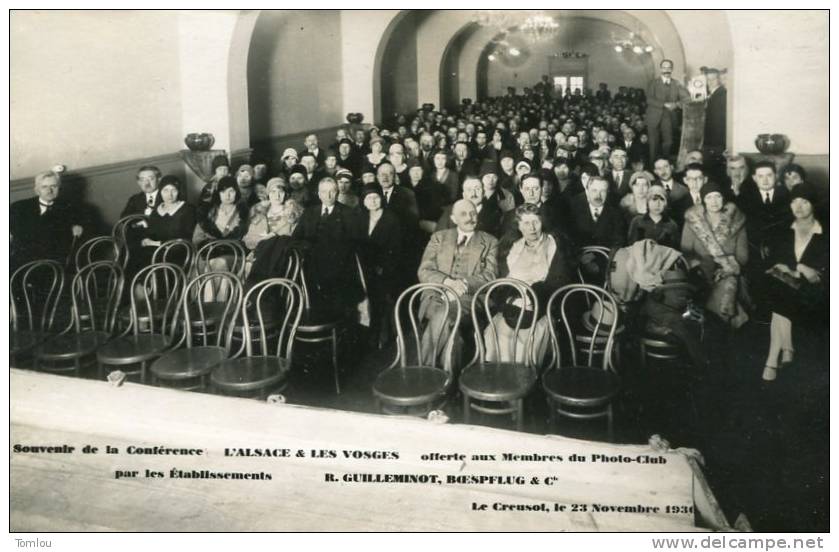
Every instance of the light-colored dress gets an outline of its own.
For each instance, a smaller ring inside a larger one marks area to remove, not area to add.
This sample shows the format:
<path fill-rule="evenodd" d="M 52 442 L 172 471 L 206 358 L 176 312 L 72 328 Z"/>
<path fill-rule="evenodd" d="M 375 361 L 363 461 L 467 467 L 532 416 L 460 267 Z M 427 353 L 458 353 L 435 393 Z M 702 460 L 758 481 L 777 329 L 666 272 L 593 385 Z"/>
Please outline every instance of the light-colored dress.
<path fill-rule="evenodd" d="M 543 234 L 542 238 L 532 246 L 527 245 L 524 237 L 514 243 L 507 257 L 507 264 L 509 271 L 507 277 L 519 280 L 529 285 L 545 280 L 557 249 L 557 244 L 551 235 Z M 487 361 L 494 361 L 524 363 L 531 329 L 520 328 L 518 334 L 507 323 L 502 313 L 498 312 L 493 318 L 493 323 L 484 330 L 484 339 Z M 545 356 L 549 340 L 548 319 L 542 315 L 535 323 L 532 330 L 533 336 L 531 361 L 536 368 L 540 367 Z M 521 308 L 521 300 L 517 298 L 511 303 L 515 306 Z M 526 304 L 525 309 L 532 312 L 532 305 Z M 497 328 L 498 338 L 496 343 L 495 330 L 492 328 Z"/>

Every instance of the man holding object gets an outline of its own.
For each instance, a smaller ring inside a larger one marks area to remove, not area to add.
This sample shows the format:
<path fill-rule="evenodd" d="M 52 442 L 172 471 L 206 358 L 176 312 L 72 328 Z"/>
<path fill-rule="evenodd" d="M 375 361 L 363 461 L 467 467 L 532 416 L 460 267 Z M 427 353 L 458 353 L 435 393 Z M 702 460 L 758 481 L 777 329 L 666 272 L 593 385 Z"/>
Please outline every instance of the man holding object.
<path fill-rule="evenodd" d="M 676 115 L 675 110 L 690 98 L 686 89 L 678 82 L 671 78 L 674 65 L 670 59 L 664 59 L 660 64 L 661 76 L 655 79 L 648 84 L 646 92 L 647 105 L 646 114 L 646 122 L 648 131 L 650 162 L 651 166 L 658 157 L 662 156 L 670 158 L 672 154 L 673 130 Z"/>

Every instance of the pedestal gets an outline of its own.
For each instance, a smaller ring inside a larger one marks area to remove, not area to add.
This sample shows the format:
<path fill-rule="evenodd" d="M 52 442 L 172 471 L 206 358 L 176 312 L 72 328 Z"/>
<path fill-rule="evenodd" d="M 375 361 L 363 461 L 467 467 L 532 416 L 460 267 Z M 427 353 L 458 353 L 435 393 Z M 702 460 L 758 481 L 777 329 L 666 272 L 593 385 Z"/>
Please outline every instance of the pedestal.
<path fill-rule="evenodd" d="M 180 151 L 181 156 L 189 168 L 204 182 L 209 182 L 213 175 L 212 163 L 214 158 L 219 156 L 226 155 L 226 150 L 220 150 L 194 151 L 186 149 Z"/>

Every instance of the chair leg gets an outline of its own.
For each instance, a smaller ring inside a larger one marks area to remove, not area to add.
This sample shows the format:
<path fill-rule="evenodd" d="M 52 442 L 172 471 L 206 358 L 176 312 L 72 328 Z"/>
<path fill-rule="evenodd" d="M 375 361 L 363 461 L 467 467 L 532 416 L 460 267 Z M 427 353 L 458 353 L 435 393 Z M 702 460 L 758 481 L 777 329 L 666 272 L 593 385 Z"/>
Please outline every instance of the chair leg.
<path fill-rule="evenodd" d="M 80 357 L 76 357 L 75 359 L 74 357 L 74 373 L 75 377 L 80 377 L 81 373 L 81 359 Z"/>
<path fill-rule="evenodd" d="M 463 395 L 463 414 L 465 423 L 470 423 L 471 413 L 471 408 L 468 395 L 465 392 Z"/>
<path fill-rule="evenodd" d="M 549 426 L 551 430 L 555 430 L 557 421 L 556 410 L 555 406 L 549 397 L 547 400 L 549 412 Z"/>
<path fill-rule="evenodd" d="M 338 339 L 337 330 L 333 327 L 331 339 L 332 347 L 332 360 L 335 378 L 336 394 L 341 394 L 340 386 L 340 382 L 338 362 Z"/>
<path fill-rule="evenodd" d="M 518 431 L 523 431 L 524 425 L 524 399 L 517 399 L 517 403 L 516 422 Z"/>
<path fill-rule="evenodd" d="M 646 347 L 642 339 L 639 343 L 640 361 L 640 367 L 643 375 L 646 376 L 648 375 L 647 370 L 647 352 Z"/>
<path fill-rule="evenodd" d="M 614 442 L 613 411 L 613 407 L 611 403 L 610 403 L 607 410 L 607 424 L 608 438 L 609 442 Z"/>

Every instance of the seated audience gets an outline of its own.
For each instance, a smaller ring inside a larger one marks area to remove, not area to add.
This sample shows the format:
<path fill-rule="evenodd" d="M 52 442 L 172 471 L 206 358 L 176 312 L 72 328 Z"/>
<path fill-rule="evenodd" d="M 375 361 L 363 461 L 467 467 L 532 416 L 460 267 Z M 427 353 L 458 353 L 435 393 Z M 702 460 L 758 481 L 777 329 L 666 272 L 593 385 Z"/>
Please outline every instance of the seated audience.
<path fill-rule="evenodd" d="M 501 231 L 502 213 L 497 203 L 485 201 L 483 185 L 477 177 L 467 177 L 463 183 L 462 192 L 462 198 L 471 202 L 477 210 L 477 222 L 476 229 L 498 238 Z M 439 230 L 454 228 L 457 224 L 452 214 L 454 206 L 450 205 L 444 208 L 436 227 Z"/>
<path fill-rule="evenodd" d="M 626 227 L 623 215 L 615 205 L 607 201 L 609 185 L 605 178 L 598 176 L 594 176 L 588 182 L 586 192 L 572 199 L 570 207 L 571 220 L 569 233 L 576 247 L 581 248 L 587 246 L 603 246 L 611 248 L 622 247 L 626 240 Z"/>
<path fill-rule="evenodd" d="M 646 214 L 649 190 L 654 180 L 652 175 L 647 172 L 637 172 L 632 174 L 629 180 L 629 187 L 632 193 L 623 196 L 620 202 L 620 206 L 625 216 L 627 221 L 631 221 L 638 215 Z"/>
<path fill-rule="evenodd" d="M 197 249 L 212 241 L 220 239 L 241 240 L 247 232 L 249 223 L 249 207 L 242 200 L 236 180 L 232 177 L 225 177 L 220 180 L 212 202 L 199 208 L 195 230 L 192 239 Z M 223 254 L 218 257 L 210 259 L 209 269 L 219 271 L 226 271 L 233 267 L 229 254 Z M 204 266 L 198 270 L 207 270 Z"/>
<path fill-rule="evenodd" d="M 309 247 L 304 263 L 310 301 L 316 317 L 323 316 L 330 318 L 346 315 L 355 311 L 358 303 L 364 298 L 355 258 L 358 243 L 356 211 L 337 202 L 338 186 L 334 179 L 326 177 L 317 185 L 320 203 L 306 208 L 292 236 L 307 243 Z"/>
<path fill-rule="evenodd" d="M 380 348 L 391 340 L 392 334 L 390 321 L 396 297 L 400 291 L 398 275 L 403 243 L 401 225 L 396 213 L 384 209 L 381 189 L 375 185 L 366 185 L 362 192 L 362 200 L 364 207 L 358 219 L 360 227 L 357 231 L 360 237 L 359 246 L 359 253 L 365 276 L 370 304 L 370 344 Z"/>
<path fill-rule="evenodd" d="M 647 213 L 636 215 L 630 223 L 628 238 L 629 245 L 641 240 L 651 239 L 661 245 L 679 250 L 681 237 L 678 226 L 667 213 L 667 197 L 663 187 L 659 184 L 654 184 L 649 189 L 647 196 Z"/>
<path fill-rule="evenodd" d="M 724 201 L 722 188 L 714 183 L 706 183 L 701 190 L 703 204 L 692 206 L 686 211 L 681 243 L 681 250 L 691 267 L 699 267 L 701 274 L 710 290 L 705 305 L 707 309 L 733 328 L 740 327 L 748 318 L 740 303 L 742 298 L 741 280 L 749 255 L 745 216 L 734 203 Z"/>
<path fill-rule="evenodd" d="M 288 196 L 284 180 L 278 176 L 268 181 L 267 185 L 268 201 L 258 203 L 251 208 L 249 216 L 249 226 L 243 241 L 248 249 L 254 250 L 260 242 L 273 236 L 286 236 L 291 235 L 302 213 L 303 206 Z M 288 202 L 292 203 L 291 207 L 285 207 Z"/>
<path fill-rule="evenodd" d="M 45 170 L 34 177 L 34 189 L 35 197 L 17 201 L 10 206 L 9 218 L 10 242 L 10 272 L 28 262 L 41 259 L 48 259 L 58 261 L 63 265 L 67 262 L 74 241 L 78 241 L 83 232 L 83 215 L 60 197 L 61 178 L 57 172 Z"/>
<path fill-rule="evenodd" d="M 499 312 L 494 316 L 493 323 L 498 335 L 498 351 L 492 324 L 484 330 L 484 342 L 487 348 L 486 360 L 506 362 L 524 362 L 529 328 L 533 323 L 533 347 L 531 359 L 537 368 L 541 367 L 550 339 L 547 320 L 543 315 L 551 294 L 559 288 L 572 282 L 574 277 L 572 256 L 569 245 L 561 236 L 547 233 L 543 230 L 542 217 L 539 207 L 531 203 L 525 203 L 515 209 L 518 237 L 506 251 L 499 249 L 498 277 L 507 277 L 522 281 L 531 286 L 536 296 L 539 309 L 535 313 L 532 305 L 520 305 L 520 298 L 511 297 L 501 305 Z M 514 330 L 523 307 L 526 311 L 517 337 Z"/>
<path fill-rule="evenodd" d="M 829 246 L 828 237 L 816 216 L 817 193 L 811 185 L 804 183 L 792 187 L 790 207 L 795 220 L 790 227 L 779 232 L 769 245 L 769 263 L 771 267 L 767 272 L 771 283 L 767 285 L 767 301 L 771 310 L 769 350 L 762 377 L 766 381 L 775 380 L 779 369 L 794 362 L 793 325 L 810 330 L 819 330 L 827 327 L 829 308 L 828 294 Z"/>
<path fill-rule="evenodd" d="M 479 288 L 497 277 L 497 238 L 476 229 L 478 216 L 476 206 L 470 200 L 460 199 L 453 206 L 451 217 L 456 227 L 437 231 L 433 234 L 423 255 L 418 271 L 419 282 L 444 284 L 452 288 L 453 295 L 450 312 L 453 317 L 455 308 L 460 308 L 465 317 L 470 312 L 472 296 Z M 426 296 L 421 301 L 419 314 L 421 320 L 428 320 L 422 335 L 421 362 L 431 364 L 440 354 L 450 331 L 451 320 L 445 318 L 445 306 L 437 296 Z M 458 359 L 462 341 L 458 335 L 455 348 L 455 364 L 459 364 Z"/>
<path fill-rule="evenodd" d="M 183 186 L 176 176 L 168 175 L 161 178 L 159 193 L 163 200 L 152 212 L 148 218 L 148 224 L 141 242 L 142 248 L 140 254 L 132 259 L 134 266 L 133 274 L 150 264 L 153 254 L 157 247 L 168 241 L 178 239 L 190 240 L 194 233 L 196 225 L 196 217 L 194 208 L 183 199 Z M 168 262 L 179 262 L 170 257 Z"/>

